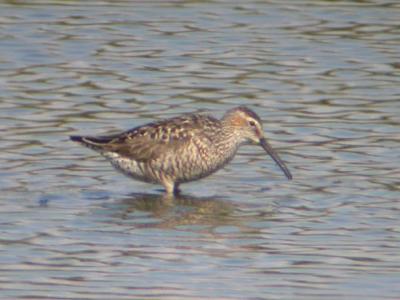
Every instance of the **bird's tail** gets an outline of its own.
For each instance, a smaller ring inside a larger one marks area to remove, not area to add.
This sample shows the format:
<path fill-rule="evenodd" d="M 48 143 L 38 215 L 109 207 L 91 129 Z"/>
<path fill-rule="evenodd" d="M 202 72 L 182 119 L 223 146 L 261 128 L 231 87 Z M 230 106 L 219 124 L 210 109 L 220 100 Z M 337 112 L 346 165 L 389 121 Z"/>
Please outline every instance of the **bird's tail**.
<path fill-rule="evenodd" d="M 109 137 L 97 137 L 81 136 L 77 136 L 73 135 L 75 136 L 70 136 L 70 139 L 75 142 L 77 142 L 81 144 L 86 147 L 87 147 L 96 151 L 102 151 L 106 150 L 106 147 L 112 139 Z"/>

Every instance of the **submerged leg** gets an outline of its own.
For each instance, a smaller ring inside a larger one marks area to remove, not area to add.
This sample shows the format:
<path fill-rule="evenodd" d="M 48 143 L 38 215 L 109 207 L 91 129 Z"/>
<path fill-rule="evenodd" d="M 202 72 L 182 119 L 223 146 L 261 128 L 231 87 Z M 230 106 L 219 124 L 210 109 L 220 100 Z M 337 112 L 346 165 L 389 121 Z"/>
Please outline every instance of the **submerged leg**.
<path fill-rule="evenodd" d="M 181 188 L 180 190 L 179 185 L 177 182 L 174 187 L 174 195 L 179 195 L 181 192 Z"/>

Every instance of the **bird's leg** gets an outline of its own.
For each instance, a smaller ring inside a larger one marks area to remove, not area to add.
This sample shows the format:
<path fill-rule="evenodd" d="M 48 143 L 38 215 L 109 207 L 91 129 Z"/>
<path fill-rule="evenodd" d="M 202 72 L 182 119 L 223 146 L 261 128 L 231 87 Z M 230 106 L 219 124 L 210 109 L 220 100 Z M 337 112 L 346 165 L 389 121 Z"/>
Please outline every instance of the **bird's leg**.
<path fill-rule="evenodd" d="M 167 194 L 173 196 L 174 196 L 175 192 L 174 194 L 175 188 L 175 183 L 167 178 L 163 178 L 162 185 L 163 185 L 165 189 Z"/>
<path fill-rule="evenodd" d="M 178 195 L 182 192 L 181 191 L 179 187 L 179 183 L 176 183 L 174 186 L 174 195 Z"/>

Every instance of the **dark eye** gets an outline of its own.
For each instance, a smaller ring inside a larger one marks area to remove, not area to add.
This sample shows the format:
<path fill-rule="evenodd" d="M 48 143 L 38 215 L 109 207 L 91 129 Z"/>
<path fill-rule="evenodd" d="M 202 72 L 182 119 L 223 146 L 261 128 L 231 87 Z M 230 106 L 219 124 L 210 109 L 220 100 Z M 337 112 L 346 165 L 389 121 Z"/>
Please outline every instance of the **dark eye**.
<path fill-rule="evenodd" d="M 256 125 L 256 123 L 255 122 L 251 120 L 250 122 L 249 120 L 249 125 L 253 127 L 257 126 Z"/>

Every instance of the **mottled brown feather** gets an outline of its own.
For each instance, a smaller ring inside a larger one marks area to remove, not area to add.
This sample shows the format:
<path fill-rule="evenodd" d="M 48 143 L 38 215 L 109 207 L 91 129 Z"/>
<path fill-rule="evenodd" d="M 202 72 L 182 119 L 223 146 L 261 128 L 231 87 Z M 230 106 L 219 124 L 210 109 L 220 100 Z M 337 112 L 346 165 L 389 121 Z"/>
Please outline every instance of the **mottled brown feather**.
<path fill-rule="evenodd" d="M 204 134 L 204 126 L 215 127 L 219 124 L 219 120 L 213 118 L 205 115 L 185 115 L 187 116 L 178 117 L 148 124 L 144 126 L 137 127 L 115 136 L 96 138 L 85 137 L 84 140 L 88 143 L 95 144 L 103 152 L 112 152 L 139 162 L 147 162 L 158 158 L 163 153 L 170 151 L 176 151 L 181 147 L 185 147 L 194 136 L 199 136 L 203 135 L 203 138 L 207 138 Z"/>

